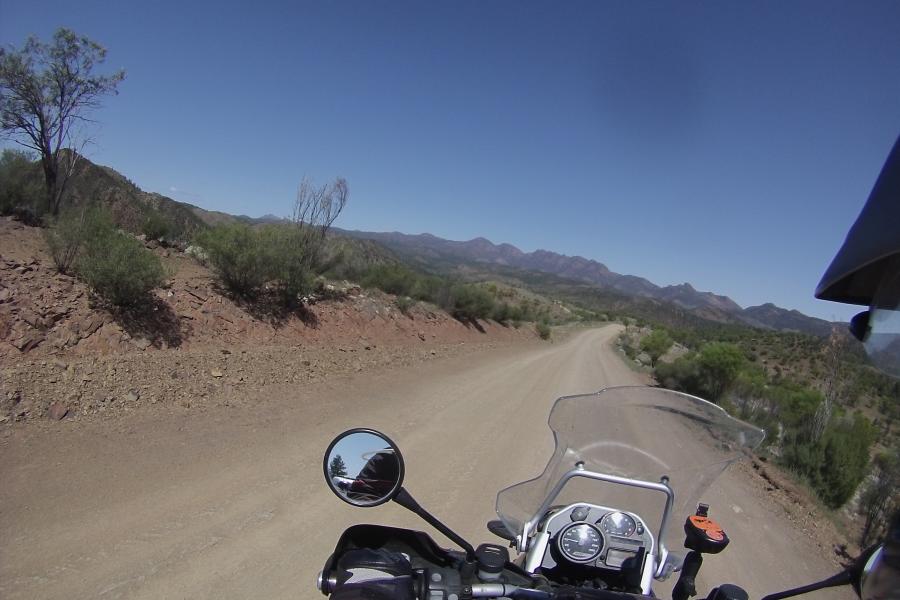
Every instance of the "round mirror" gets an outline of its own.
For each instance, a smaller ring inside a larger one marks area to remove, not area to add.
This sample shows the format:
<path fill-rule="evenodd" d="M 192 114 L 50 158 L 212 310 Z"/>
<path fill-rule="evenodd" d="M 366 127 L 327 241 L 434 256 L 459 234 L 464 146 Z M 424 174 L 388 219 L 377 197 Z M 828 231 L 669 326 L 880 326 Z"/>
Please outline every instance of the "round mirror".
<path fill-rule="evenodd" d="M 398 448 L 391 440 L 379 432 L 368 429 L 353 429 L 340 434 L 331 442 L 325 454 L 323 466 L 326 481 L 333 492 L 341 499 L 355 506 L 377 506 L 393 498 L 401 487 L 404 474 L 404 464 Z"/>

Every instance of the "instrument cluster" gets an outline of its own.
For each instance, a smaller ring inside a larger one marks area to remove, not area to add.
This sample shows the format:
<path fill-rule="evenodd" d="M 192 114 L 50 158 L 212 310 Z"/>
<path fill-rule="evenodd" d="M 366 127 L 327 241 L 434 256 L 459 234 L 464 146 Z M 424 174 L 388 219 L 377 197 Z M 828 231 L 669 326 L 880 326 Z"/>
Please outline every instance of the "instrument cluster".
<path fill-rule="evenodd" d="M 552 568 L 561 562 L 566 562 L 606 569 L 620 570 L 629 559 L 640 560 L 653 550 L 653 537 L 637 515 L 616 509 L 592 505 L 581 504 L 567 507 L 556 512 L 543 524 L 550 537 L 550 546 L 542 562 L 543 568 Z"/>

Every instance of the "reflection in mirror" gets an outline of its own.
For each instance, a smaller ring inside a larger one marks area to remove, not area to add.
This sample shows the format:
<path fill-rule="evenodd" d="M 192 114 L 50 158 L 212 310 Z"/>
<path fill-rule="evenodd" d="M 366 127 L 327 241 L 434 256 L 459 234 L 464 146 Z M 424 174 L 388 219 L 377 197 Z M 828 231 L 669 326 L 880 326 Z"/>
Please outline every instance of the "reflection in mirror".
<path fill-rule="evenodd" d="M 377 432 L 370 430 L 351 430 L 340 435 L 330 445 L 325 457 L 324 466 L 326 481 L 333 492 L 345 501 L 356 506 L 375 506 L 390 500 L 401 488 L 403 476 L 403 460 L 397 448 L 390 439 Z"/>

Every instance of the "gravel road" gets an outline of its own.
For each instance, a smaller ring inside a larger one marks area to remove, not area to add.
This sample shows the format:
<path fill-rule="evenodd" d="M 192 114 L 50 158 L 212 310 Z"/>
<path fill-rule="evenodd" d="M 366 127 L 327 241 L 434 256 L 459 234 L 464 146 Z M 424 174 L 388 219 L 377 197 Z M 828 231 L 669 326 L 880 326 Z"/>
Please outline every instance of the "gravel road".
<path fill-rule="evenodd" d="M 0 598 L 317 598 L 314 579 L 344 527 L 362 520 L 429 530 L 428 526 L 397 505 L 355 510 L 331 496 L 321 475 L 321 454 L 334 434 L 356 425 L 382 429 L 400 445 L 407 464 L 406 485 L 419 502 L 473 542 L 495 541 L 483 526 L 493 516 L 496 490 L 540 473 L 553 447 L 546 421 L 553 400 L 560 395 L 594 391 L 608 385 L 645 383 L 644 377 L 630 370 L 610 348 L 619 326 L 583 331 L 555 344 L 528 344 L 302 387 L 273 384 L 259 403 L 201 411 L 129 415 L 119 420 L 18 428 L 0 444 Z M 725 474 L 706 497 L 733 540 L 725 554 L 707 558 L 699 587 L 704 593 L 714 581 L 734 581 L 746 587 L 753 597 L 830 574 L 833 568 L 766 498 L 758 483 L 741 473 Z M 846 591 L 818 598 L 847 598 Z M 434 532 L 439 543 L 451 544 Z"/>

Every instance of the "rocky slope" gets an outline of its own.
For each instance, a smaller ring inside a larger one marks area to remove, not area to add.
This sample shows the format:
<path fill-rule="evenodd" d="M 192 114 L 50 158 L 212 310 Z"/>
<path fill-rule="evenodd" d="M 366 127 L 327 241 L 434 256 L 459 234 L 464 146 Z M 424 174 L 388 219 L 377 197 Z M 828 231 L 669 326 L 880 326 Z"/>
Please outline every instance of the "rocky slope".
<path fill-rule="evenodd" d="M 641 277 L 613 272 L 603 263 L 579 256 L 566 256 L 546 249 L 527 253 L 508 243 L 496 244 L 482 237 L 467 241 L 446 240 L 430 234 L 411 235 L 395 232 L 385 233 L 334 230 L 344 236 L 375 241 L 397 252 L 413 263 L 430 268 L 464 263 L 497 265 L 532 272 L 546 273 L 576 281 L 589 283 L 605 291 L 666 302 L 708 320 L 737 323 L 779 330 L 799 331 L 816 335 L 827 335 L 832 326 L 827 322 L 768 304 L 744 310 L 730 298 L 710 292 L 696 290 L 689 284 L 661 287 Z M 172 226 L 172 237 L 187 242 L 199 228 L 226 223 L 244 222 L 253 224 L 277 222 L 279 218 L 272 215 L 254 218 L 207 210 L 154 193 L 145 192 L 112 168 L 96 165 L 82 158 L 77 177 L 72 181 L 72 198 L 76 204 L 96 199 L 109 206 L 119 224 L 130 231 L 139 232 L 144 221 L 151 215 L 162 215 Z"/>
<path fill-rule="evenodd" d="M 392 296 L 363 290 L 349 283 L 330 285 L 304 313 L 284 315 L 269 313 L 221 294 L 207 269 L 176 249 L 149 244 L 173 274 L 164 289 L 157 290 L 152 305 L 140 311 L 120 312 L 95 305 L 86 287 L 76 279 L 57 273 L 45 252 L 39 230 L 3 217 L 0 221 L 0 387 L 0 420 L 20 420 L 37 417 L 89 414 L 113 405 L 132 405 L 140 399 L 165 398 L 169 401 L 203 397 L 208 386 L 261 384 L 270 377 L 299 382 L 321 378 L 330 372 L 362 370 L 399 362 L 426 359 L 459 344 L 501 343 L 536 338 L 531 328 L 506 328 L 492 322 L 480 322 L 478 328 L 464 324 L 422 302 L 401 314 Z"/>

